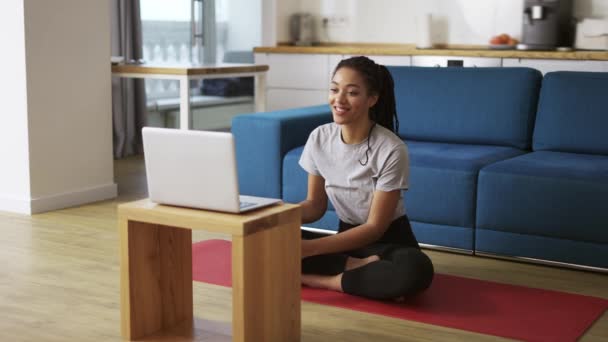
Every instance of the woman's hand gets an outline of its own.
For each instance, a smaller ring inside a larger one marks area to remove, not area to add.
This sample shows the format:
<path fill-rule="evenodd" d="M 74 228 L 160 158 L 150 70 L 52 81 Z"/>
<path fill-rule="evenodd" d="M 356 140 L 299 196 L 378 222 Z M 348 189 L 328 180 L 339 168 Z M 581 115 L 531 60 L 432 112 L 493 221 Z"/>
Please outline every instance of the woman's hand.
<path fill-rule="evenodd" d="M 310 223 L 319 220 L 327 210 L 328 199 L 325 190 L 325 181 L 323 177 L 309 174 L 308 179 L 308 191 L 306 200 L 299 203 L 301 207 L 302 223 Z"/>

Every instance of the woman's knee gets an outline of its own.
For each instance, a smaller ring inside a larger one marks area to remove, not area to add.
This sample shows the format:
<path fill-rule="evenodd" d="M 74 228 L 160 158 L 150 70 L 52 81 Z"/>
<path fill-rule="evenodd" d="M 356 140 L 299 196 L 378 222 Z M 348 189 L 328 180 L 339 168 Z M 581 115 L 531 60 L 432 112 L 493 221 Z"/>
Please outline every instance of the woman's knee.
<path fill-rule="evenodd" d="M 353 270 L 345 272 L 342 279 L 342 286 L 344 291 L 351 294 L 363 296 L 376 299 L 392 299 L 402 297 L 410 297 L 424 290 L 430 286 L 434 272 L 432 262 L 426 255 L 416 248 L 402 248 L 393 252 L 390 259 L 381 260 Z"/>
<path fill-rule="evenodd" d="M 434 274 L 434 267 L 429 257 L 424 253 L 418 249 L 414 248 L 404 248 L 393 251 L 391 259 L 396 269 L 396 278 L 398 297 L 414 295 L 428 288 L 432 281 Z"/>

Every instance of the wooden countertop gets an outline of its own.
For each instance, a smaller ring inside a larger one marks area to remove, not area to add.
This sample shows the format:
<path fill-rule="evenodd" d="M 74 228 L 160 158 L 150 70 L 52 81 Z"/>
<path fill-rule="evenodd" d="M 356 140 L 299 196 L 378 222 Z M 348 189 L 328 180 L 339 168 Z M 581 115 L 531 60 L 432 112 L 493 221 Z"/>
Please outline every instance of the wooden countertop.
<path fill-rule="evenodd" d="M 112 72 L 116 74 L 151 74 L 174 75 L 206 75 L 221 74 L 244 73 L 264 72 L 269 69 L 268 65 L 250 64 L 223 63 L 209 64 L 191 64 L 169 63 L 147 63 L 143 64 L 122 64 L 112 65 Z"/>
<path fill-rule="evenodd" d="M 268 47 L 258 47 L 254 48 L 254 52 L 259 53 L 282 53 L 305 54 L 333 54 L 356 55 L 420 55 L 478 57 L 513 58 L 548 59 L 581 60 L 604 60 L 608 61 L 608 51 L 573 51 L 569 52 L 551 51 L 524 51 L 512 49 L 510 50 L 499 50 L 491 49 L 487 46 L 455 45 L 446 46 L 444 45 L 429 49 L 417 49 L 414 44 L 324 44 L 313 46 L 296 46 L 284 44 L 279 44 L 278 46 Z"/>

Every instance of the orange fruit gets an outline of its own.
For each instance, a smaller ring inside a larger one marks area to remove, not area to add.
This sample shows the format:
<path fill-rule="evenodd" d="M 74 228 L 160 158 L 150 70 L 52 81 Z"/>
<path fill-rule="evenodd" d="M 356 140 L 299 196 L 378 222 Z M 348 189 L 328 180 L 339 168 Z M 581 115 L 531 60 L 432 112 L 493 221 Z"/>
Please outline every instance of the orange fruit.
<path fill-rule="evenodd" d="M 502 43 L 499 37 L 496 36 L 494 37 L 490 40 L 490 44 L 497 45 L 503 44 Z"/>

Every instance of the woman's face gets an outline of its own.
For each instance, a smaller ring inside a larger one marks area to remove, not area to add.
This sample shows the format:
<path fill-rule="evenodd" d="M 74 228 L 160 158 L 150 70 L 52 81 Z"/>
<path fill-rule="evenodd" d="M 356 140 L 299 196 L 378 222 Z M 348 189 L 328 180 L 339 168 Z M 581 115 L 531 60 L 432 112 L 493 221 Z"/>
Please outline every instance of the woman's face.
<path fill-rule="evenodd" d="M 354 125 L 363 124 L 369 120 L 369 108 L 373 106 L 377 101 L 378 95 L 370 95 L 362 77 L 358 72 L 351 68 L 343 67 L 336 71 L 330 85 L 329 94 L 329 103 L 331 107 L 334 122 L 341 125 Z"/>

